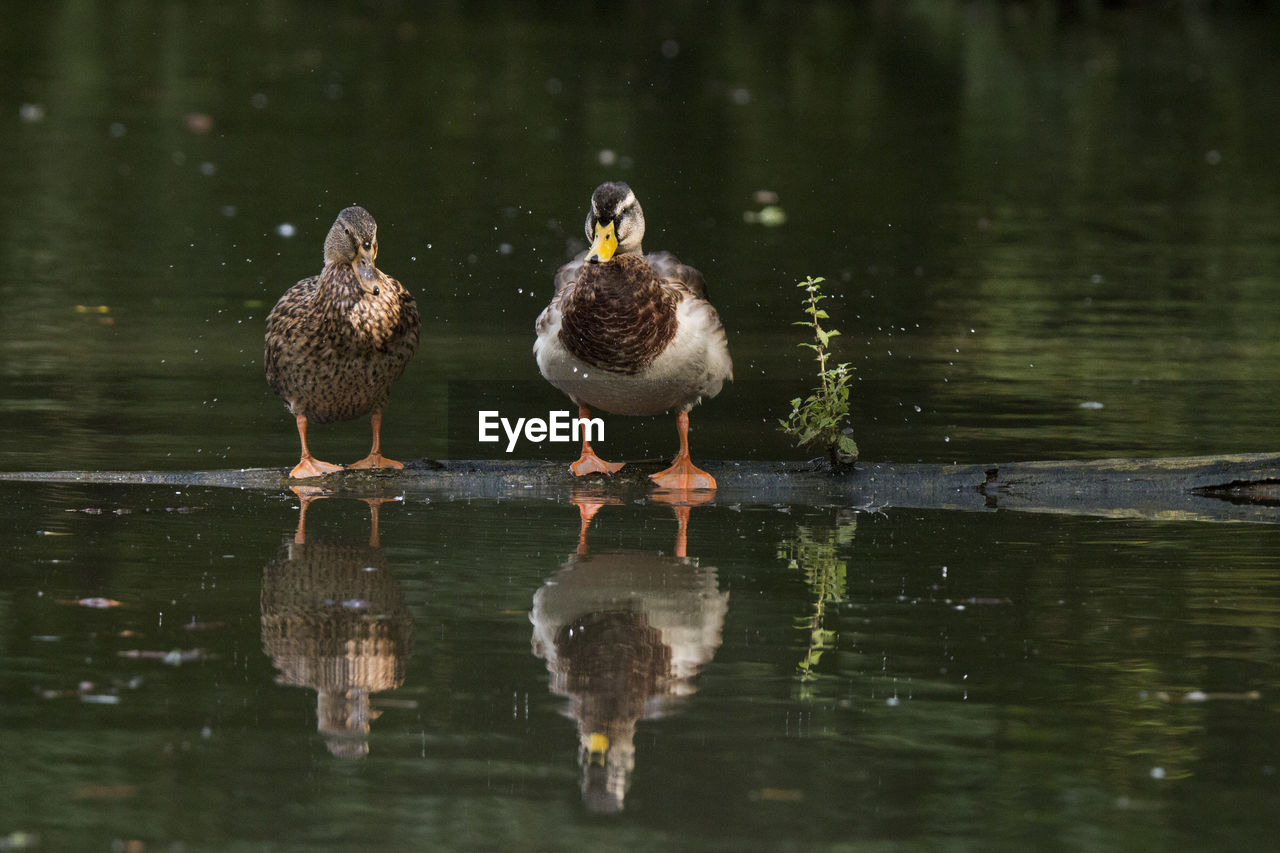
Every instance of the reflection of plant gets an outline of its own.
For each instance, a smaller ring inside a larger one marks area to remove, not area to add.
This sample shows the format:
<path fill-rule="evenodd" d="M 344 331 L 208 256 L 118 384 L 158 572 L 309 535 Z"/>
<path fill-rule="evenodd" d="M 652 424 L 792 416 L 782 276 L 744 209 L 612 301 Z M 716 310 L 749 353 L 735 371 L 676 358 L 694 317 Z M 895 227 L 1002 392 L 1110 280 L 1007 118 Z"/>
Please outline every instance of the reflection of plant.
<path fill-rule="evenodd" d="M 798 447 L 813 446 L 827 454 L 834 471 L 850 464 L 857 458 L 858 449 L 848 426 L 850 366 L 847 362 L 828 367 L 830 339 L 841 334 L 837 329 L 825 329 L 820 322 L 830 317 L 818 304 L 828 297 L 820 291 L 823 278 L 808 277 L 796 286 L 807 290 L 802 309 L 810 318 L 793 323 L 813 329 L 814 341 L 797 345 L 813 350 L 818 364 L 818 385 L 808 397 L 791 399 L 792 410 L 786 420 L 779 420 L 779 429 L 793 439 Z"/>
<path fill-rule="evenodd" d="M 798 525 L 796 538 L 785 540 L 779 548 L 779 557 L 787 559 L 790 567 L 800 570 L 813 595 L 814 603 L 811 614 L 797 620 L 797 627 L 808 634 L 808 651 L 797 667 L 801 690 L 801 698 L 811 698 L 811 683 L 815 677 L 815 670 L 824 652 L 835 647 L 837 632 L 825 627 L 827 605 L 843 603 L 847 596 L 846 563 L 837 556 L 838 547 L 851 542 L 856 528 L 856 517 L 850 515 L 847 520 L 840 518 L 835 528 L 812 528 Z"/>

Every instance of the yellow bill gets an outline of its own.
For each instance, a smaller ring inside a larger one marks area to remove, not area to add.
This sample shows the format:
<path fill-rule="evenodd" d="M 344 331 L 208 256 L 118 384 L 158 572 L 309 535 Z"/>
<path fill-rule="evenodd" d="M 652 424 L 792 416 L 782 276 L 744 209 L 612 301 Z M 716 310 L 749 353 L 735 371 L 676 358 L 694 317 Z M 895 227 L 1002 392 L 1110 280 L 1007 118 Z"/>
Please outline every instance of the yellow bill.
<path fill-rule="evenodd" d="M 596 223 L 594 229 L 594 238 L 586 259 L 591 262 L 610 260 L 616 252 L 618 245 L 614 221 L 610 221 L 606 224 Z"/>
<path fill-rule="evenodd" d="M 605 757 L 609 747 L 609 740 L 607 736 L 601 733 L 591 733 L 588 739 L 588 744 L 589 762 L 601 765 L 605 765 Z"/>

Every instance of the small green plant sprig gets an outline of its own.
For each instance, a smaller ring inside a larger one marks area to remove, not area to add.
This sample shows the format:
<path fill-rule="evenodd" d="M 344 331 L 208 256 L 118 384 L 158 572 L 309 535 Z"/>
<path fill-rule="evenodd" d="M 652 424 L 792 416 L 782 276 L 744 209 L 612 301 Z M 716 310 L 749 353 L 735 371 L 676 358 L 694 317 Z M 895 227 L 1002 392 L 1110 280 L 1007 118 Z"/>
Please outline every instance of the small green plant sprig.
<path fill-rule="evenodd" d="M 803 311 L 809 318 L 793 324 L 812 328 L 814 340 L 797 345 L 814 351 L 818 367 L 819 384 L 808 397 L 790 400 L 792 409 L 787 419 L 778 421 L 780 430 L 794 440 L 797 447 L 813 447 L 822 451 L 829 459 L 833 470 L 839 470 L 857 459 L 858 449 L 848 426 L 849 404 L 849 387 L 852 371 L 849 363 L 828 364 L 831 359 L 830 339 L 841 334 L 836 328 L 824 328 L 821 321 L 829 319 L 829 315 L 819 304 L 828 297 L 820 288 L 824 278 L 807 277 L 798 287 L 804 290 Z"/>

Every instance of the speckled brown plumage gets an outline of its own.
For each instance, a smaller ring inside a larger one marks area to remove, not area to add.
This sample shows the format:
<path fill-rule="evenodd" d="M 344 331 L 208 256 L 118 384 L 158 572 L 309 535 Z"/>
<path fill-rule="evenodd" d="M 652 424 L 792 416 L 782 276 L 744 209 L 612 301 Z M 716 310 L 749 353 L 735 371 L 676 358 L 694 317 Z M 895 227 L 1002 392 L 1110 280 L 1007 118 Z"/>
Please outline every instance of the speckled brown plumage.
<path fill-rule="evenodd" d="M 379 271 L 373 263 L 377 252 L 376 223 L 364 208 L 354 207 L 343 210 L 331 229 L 325 245 L 325 266 L 320 275 L 301 280 L 284 294 L 268 316 L 264 359 L 267 381 L 298 419 L 306 461 L 305 422 L 322 423 L 347 420 L 371 413 L 375 418 L 375 452 L 381 412 L 393 386 L 417 348 L 421 322 L 413 296 L 396 280 Z M 293 476 L 310 476 L 304 471 Z"/>

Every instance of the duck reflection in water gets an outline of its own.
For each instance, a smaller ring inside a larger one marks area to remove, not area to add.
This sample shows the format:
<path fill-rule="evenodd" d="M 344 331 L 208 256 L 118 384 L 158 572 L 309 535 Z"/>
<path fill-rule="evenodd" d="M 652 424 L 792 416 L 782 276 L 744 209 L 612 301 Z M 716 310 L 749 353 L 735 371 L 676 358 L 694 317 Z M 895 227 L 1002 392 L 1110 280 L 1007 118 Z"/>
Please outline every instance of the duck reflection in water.
<path fill-rule="evenodd" d="M 591 519 L 604 503 L 619 501 L 585 497 L 573 499 L 581 514 L 578 550 L 535 594 L 531 613 L 533 654 L 546 661 L 552 692 L 570 699 L 567 713 L 578 721 L 582 798 L 588 810 L 604 813 L 621 812 L 635 763 L 634 737 L 638 721 L 666 716 L 684 697 L 696 692 L 695 677 L 720 646 L 729 593 L 718 590 L 716 570 L 686 556 L 686 533 L 691 506 L 655 495 L 660 502 L 672 503 L 678 524 L 672 556 L 633 552 L 590 552 L 587 539 Z M 712 498 L 685 491 L 680 497 L 701 503 Z"/>
<path fill-rule="evenodd" d="M 370 723 L 379 713 L 370 706 L 370 694 L 401 686 L 414 635 L 413 621 L 394 576 L 387 570 L 379 538 L 378 507 L 386 498 L 369 499 L 370 533 L 368 544 L 306 540 L 307 505 L 325 494 L 315 487 L 294 487 L 301 501 L 297 529 L 292 541 L 286 542 L 265 568 L 261 596 L 261 628 L 264 648 L 278 671 L 277 683 L 317 690 L 317 727 L 332 755 L 349 760 L 367 755 Z"/>

